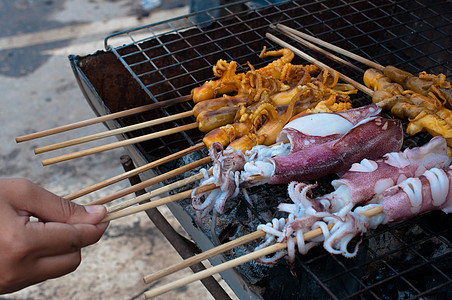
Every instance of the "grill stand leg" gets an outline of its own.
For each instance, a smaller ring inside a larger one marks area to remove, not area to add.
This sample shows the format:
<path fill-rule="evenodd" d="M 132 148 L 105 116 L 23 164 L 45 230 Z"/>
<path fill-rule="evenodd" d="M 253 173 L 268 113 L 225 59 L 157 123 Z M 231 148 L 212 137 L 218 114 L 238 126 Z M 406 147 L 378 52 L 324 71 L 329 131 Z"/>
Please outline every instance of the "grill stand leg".
<path fill-rule="evenodd" d="M 146 213 L 151 220 L 155 225 L 164 235 L 168 241 L 180 255 L 184 259 L 191 257 L 196 254 L 201 252 L 199 248 L 195 244 L 179 234 L 168 222 L 162 214 L 155 208 L 146 210 Z M 201 280 L 201 281 L 214 298 L 215 299 L 231 299 L 229 295 L 224 290 L 216 280 L 212 276 Z M 135 167 L 133 162 L 129 155 L 123 155 L 120 159 L 122 166 L 126 172 L 134 169 Z M 200 263 L 191 266 L 192 272 L 198 272 L 203 270 L 206 268 Z M 139 184 L 141 181 L 138 175 L 129 178 L 131 185 Z M 137 197 L 147 192 L 144 190 L 136 192 Z"/>

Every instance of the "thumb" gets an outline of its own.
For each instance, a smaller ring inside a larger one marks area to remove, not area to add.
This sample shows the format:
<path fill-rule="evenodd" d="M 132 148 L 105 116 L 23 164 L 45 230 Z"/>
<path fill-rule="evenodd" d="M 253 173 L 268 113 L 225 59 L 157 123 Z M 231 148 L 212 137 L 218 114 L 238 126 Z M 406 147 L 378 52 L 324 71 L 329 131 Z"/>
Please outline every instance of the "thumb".
<path fill-rule="evenodd" d="M 14 187 L 15 196 L 11 203 L 16 209 L 25 211 L 29 214 L 47 222 L 56 222 L 72 224 L 98 224 L 106 215 L 106 208 L 100 205 L 90 206 L 86 206 L 79 205 L 56 195 L 27 180 L 15 179 L 9 179 L 12 181 L 10 185 L 5 185 L 5 189 Z M 8 194 L 5 195 L 10 195 L 14 193 Z"/>
<path fill-rule="evenodd" d="M 75 203 L 61 197 L 56 196 L 55 198 L 48 198 L 45 202 L 45 204 L 38 207 L 34 207 L 34 211 L 29 211 L 43 221 L 57 222 L 69 224 L 98 224 L 106 215 L 106 209 L 103 205 L 83 206 Z"/>
<path fill-rule="evenodd" d="M 72 214 L 70 218 L 66 223 L 71 224 L 97 224 L 101 222 L 105 218 L 107 214 L 107 210 L 105 206 L 101 205 L 95 205 L 83 206 L 75 204 L 77 207 L 76 213 Z M 68 200 L 61 198 L 62 199 L 69 202 L 70 204 L 74 204 Z"/>
<path fill-rule="evenodd" d="M 57 201 L 53 202 L 46 203 L 46 211 L 39 211 L 39 215 L 37 217 L 45 221 L 59 222 L 69 224 L 91 224 L 95 225 L 105 218 L 107 212 L 105 207 L 102 205 L 85 206 L 79 205 L 68 200 L 60 197 L 59 196 Z"/>

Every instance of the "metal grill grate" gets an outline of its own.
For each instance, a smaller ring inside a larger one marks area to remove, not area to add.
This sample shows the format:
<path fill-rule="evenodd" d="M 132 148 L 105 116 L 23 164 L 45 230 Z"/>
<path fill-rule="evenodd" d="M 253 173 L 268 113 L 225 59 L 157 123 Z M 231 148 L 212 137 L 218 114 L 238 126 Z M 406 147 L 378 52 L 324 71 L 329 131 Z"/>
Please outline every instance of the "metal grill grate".
<path fill-rule="evenodd" d="M 240 66 L 239 71 L 246 70 L 246 63 L 250 62 L 257 68 L 269 62 L 258 57 L 263 46 L 273 49 L 279 48 L 264 37 L 271 24 L 279 23 L 298 29 L 384 65 L 391 64 L 414 73 L 422 71 L 445 74 L 450 81 L 452 77 L 452 5 L 450 1 L 389 1 L 385 0 L 361 1 L 326 0 L 322 1 L 292 1 L 256 8 L 252 1 L 242 1 L 189 15 L 111 35 L 105 39 L 106 50 L 113 52 L 144 93 L 137 101 L 112 105 L 104 98 L 105 105 L 112 111 L 140 105 L 152 101 L 157 102 L 189 94 L 192 89 L 213 78 L 211 67 L 220 59 L 237 61 Z M 350 260 L 328 254 L 321 249 L 315 249 L 308 254 L 297 258 L 297 279 L 288 274 L 287 266 L 282 262 L 264 274 L 262 278 L 253 282 L 258 287 L 266 286 L 264 297 L 288 297 L 296 292 L 299 298 L 368 299 L 406 299 L 411 298 L 446 299 L 452 296 L 452 229 L 450 225 L 451 217 L 437 212 L 433 212 L 393 226 L 385 226 L 366 235 L 358 256 Z M 190 146 L 200 141 L 202 134 L 195 129 L 186 132 L 137 145 L 139 151 L 150 161 Z M 153 112 L 120 119 L 121 125 L 129 125 L 152 118 L 183 112 L 192 108 L 192 102 L 185 102 Z M 132 137 L 194 122 L 192 117 L 130 133 Z M 362 75 L 328 60 L 308 50 L 302 49 L 308 53 L 358 81 L 362 81 Z M 412 146 L 422 144 L 426 137 L 408 138 L 406 145 Z M 371 99 L 360 94 L 354 98 L 354 105 L 369 103 Z M 157 169 L 156 173 L 161 173 L 175 166 L 171 164 Z M 253 190 L 253 194 L 265 193 L 265 188 Z M 300 64 L 305 62 L 296 57 L 294 63 Z M 364 70 L 364 65 L 351 61 Z M 262 214 L 259 219 L 267 219 Z"/>

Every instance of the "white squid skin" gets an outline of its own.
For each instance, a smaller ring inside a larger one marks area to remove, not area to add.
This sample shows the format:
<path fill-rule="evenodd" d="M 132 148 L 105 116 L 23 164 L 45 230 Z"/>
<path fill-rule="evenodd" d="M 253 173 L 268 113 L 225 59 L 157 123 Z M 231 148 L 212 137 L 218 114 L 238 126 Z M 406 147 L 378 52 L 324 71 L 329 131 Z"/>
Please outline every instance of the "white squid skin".
<path fill-rule="evenodd" d="M 353 252 L 348 252 L 348 244 L 356 235 L 365 233 L 368 228 L 368 223 L 362 221 L 363 216 L 353 212 L 349 212 L 343 220 L 333 219 L 333 222 L 335 222 L 335 227 L 330 231 L 331 235 L 326 238 L 323 244 L 324 248 L 329 252 L 333 254 L 342 254 L 344 257 L 351 258 L 356 257 L 361 241 L 358 241 L 355 246 Z"/>
<path fill-rule="evenodd" d="M 277 142 L 289 140 L 291 145 L 290 153 L 294 153 L 301 150 L 317 145 L 326 143 L 340 138 L 361 121 L 375 116 L 379 115 L 382 110 L 374 104 L 369 105 L 349 110 L 330 113 L 322 113 L 310 114 L 293 120 L 285 125 L 278 137 Z"/>

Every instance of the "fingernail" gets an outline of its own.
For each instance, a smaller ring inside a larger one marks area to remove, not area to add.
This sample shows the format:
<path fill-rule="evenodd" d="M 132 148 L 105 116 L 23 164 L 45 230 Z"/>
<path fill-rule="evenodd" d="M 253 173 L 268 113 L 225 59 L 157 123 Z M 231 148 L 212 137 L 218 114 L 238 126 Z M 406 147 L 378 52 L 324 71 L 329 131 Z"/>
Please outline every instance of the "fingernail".
<path fill-rule="evenodd" d="M 87 213 L 92 214 L 98 214 L 102 213 L 105 209 L 102 205 L 88 205 L 90 206 L 85 206 L 85 209 Z"/>

